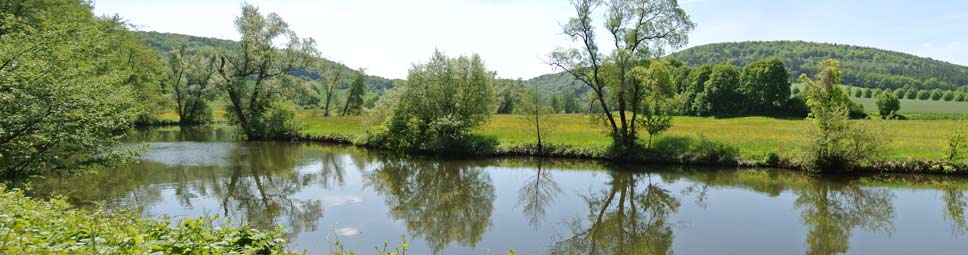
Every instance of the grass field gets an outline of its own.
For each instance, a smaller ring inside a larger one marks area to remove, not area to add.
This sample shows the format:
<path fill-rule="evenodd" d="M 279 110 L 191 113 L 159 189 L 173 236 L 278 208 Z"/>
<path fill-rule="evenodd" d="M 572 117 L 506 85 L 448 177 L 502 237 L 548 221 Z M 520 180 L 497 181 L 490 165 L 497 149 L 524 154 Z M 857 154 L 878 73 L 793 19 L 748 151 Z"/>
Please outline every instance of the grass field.
<path fill-rule="evenodd" d="M 915 100 L 901 99 L 901 109 L 898 113 L 905 114 L 936 114 L 957 115 L 968 114 L 968 102 L 943 101 L 943 100 L 936 101 L 930 100 Z M 850 96 L 851 100 L 864 106 L 864 111 L 871 113 L 877 113 L 877 108 L 873 98 L 858 98 Z M 792 85 L 803 90 L 803 85 L 798 83 Z M 843 86 L 845 89 L 853 86 Z"/>
<path fill-rule="evenodd" d="M 697 139 L 701 136 L 709 140 L 736 147 L 743 157 L 761 157 L 775 151 L 782 155 L 791 153 L 801 145 L 809 123 L 804 120 L 790 120 L 759 117 L 725 118 L 676 117 L 670 130 L 661 137 L 681 137 Z M 950 134 L 955 124 L 952 120 L 917 120 L 895 121 L 861 120 L 861 123 L 882 131 L 893 138 L 884 159 L 919 159 L 930 160 L 939 159 L 945 152 L 946 139 Z M 545 137 L 547 143 L 599 149 L 605 148 L 611 142 L 599 125 L 595 124 L 590 117 L 583 115 L 553 115 L 547 121 L 548 132 Z M 359 137 L 365 134 L 364 117 L 323 117 L 319 112 L 309 111 L 298 115 L 303 127 L 302 132 L 308 136 L 340 135 L 350 137 Z M 474 131 L 478 134 L 495 137 L 502 147 L 532 143 L 536 141 L 529 125 L 522 116 L 510 115 L 496 115 L 483 126 Z"/>

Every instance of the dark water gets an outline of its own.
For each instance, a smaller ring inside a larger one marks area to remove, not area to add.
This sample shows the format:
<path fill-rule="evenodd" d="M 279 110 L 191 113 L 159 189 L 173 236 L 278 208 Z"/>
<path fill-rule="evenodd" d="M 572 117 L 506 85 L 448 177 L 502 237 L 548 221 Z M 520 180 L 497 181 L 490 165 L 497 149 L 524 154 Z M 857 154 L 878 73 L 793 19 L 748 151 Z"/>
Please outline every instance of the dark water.
<path fill-rule="evenodd" d="M 349 248 L 369 255 L 377 244 L 399 244 L 402 235 L 409 239 L 410 254 L 506 254 L 509 248 L 523 254 L 968 254 L 968 226 L 965 215 L 968 180 L 952 177 L 926 176 L 873 176 L 846 178 L 813 178 L 793 171 L 773 170 L 702 169 L 637 166 L 619 166 L 583 161 L 541 161 L 520 159 L 449 161 L 394 157 L 350 147 L 270 142 L 235 142 L 231 129 L 201 128 L 186 130 L 164 128 L 130 133 L 132 142 L 144 142 L 150 146 L 139 165 L 101 171 L 94 175 L 36 180 L 33 191 L 41 194 L 60 193 L 79 205 L 102 204 L 109 208 L 138 208 L 151 217 L 166 214 L 176 218 L 218 215 L 264 228 L 282 224 L 292 241 L 291 249 L 317 254 L 330 252 L 330 244 L 338 238 Z"/>

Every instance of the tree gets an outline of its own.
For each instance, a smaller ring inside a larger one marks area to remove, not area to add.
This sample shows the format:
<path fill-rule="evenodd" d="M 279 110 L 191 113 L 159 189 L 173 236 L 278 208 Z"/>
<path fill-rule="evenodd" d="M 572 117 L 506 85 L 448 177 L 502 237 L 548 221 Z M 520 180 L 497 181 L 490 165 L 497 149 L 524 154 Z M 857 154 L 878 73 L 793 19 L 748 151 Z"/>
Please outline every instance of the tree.
<path fill-rule="evenodd" d="M 326 117 L 330 116 L 331 109 L 331 105 L 335 103 L 336 99 L 336 93 L 341 83 L 343 69 L 341 64 L 333 63 L 330 68 L 332 75 L 332 79 L 330 83 L 325 85 L 324 92 L 325 96 L 324 111 L 324 116 Z"/>
<path fill-rule="evenodd" d="M 578 97 L 574 91 L 562 91 L 559 96 L 562 110 L 563 113 L 575 113 L 579 112 L 579 108 Z"/>
<path fill-rule="evenodd" d="M 543 132 L 547 132 L 544 123 L 545 123 L 549 113 L 554 111 L 551 107 L 546 104 L 544 98 L 542 98 L 541 91 L 537 83 L 533 83 L 531 88 L 528 88 L 523 95 L 521 102 L 521 110 L 529 124 L 534 130 L 537 143 L 536 145 L 538 154 L 542 154 L 544 152 L 543 143 Z"/>
<path fill-rule="evenodd" d="M 763 113 L 774 112 L 786 102 L 790 96 L 790 89 L 789 72 L 782 62 L 779 58 L 774 57 L 752 63 L 743 68 L 740 87 L 740 92 L 746 97 L 747 111 L 754 113 Z"/>
<path fill-rule="evenodd" d="M 882 119 L 894 118 L 897 113 L 900 109 L 900 102 L 897 97 L 890 93 L 884 93 L 876 98 L 875 103 L 878 109 L 879 114 Z"/>
<path fill-rule="evenodd" d="M 199 52 L 191 54 L 187 46 L 183 45 L 169 54 L 169 66 L 171 70 L 167 85 L 171 87 L 174 96 L 180 125 L 202 124 L 211 121 L 212 114 L 207 102 L 212 93 L 210 84 L 215 75 L 217 59 L 214 54 Z"/>
<path fill-rule="evenodd" d="M 0 127 L 0 180 L 47 173 L 83 171 L 92 166 L 114 164 L 133 155 L 125 149 L 118 147 L 118 137 L 114 132 L 129 127 L 141 112 L 137 101 L 137 92 L 125 80 L 132 75 L 126 64 L 130 57 L 123 47 L 119 47 L 116 33 L 131 33 L 114 18 L 98 18 L 91 12 L 93 8 L 88 1 L 68 0 L 46 1 L 9 1 L 0 6 Z"/>
<path fill-rule="evenodd" d="M 636 147 L 638 118 L 644 91 L 630 75 L 632 68 L 660 55 L 665 47 L 677 48 L 687 44 L 687 33 L 695 27 L 688 16 L 675 0 L 617 0 L 608 2 L 592 0 L 574 0 L 572 3 L 578 15 L 563 25 L 563 33 L 579 43 L 579 47 L 568 49 L 560 49 L 551 54 L 551 64 L 571 75 L 589 89 L 602 110 L 603 121 L 609 128 L 617 152 L 623 154 Z M 614 41 L 615 49 L 609 54 L 600 53 L 592 18 L 595 8 L 605 6 L 605 31 L 608 31 Z"/>
<path fill-rule="evenodd" d="M 918 91 L 917 91 L 913 89 L 908 89 L 905 91 L 904 98 L 911 100 L 918 99 Z"/>
<path fill-rule="evenodd" d="M 945 101 L 951 101 L 955 99 L 955 95 L 954 92 L 949 90 L 944 92 L 942 98 Z"/>
<path fill-rule="evenodd" d="M 809 117 L 811 124 L 808 134 L 809 140 L 804 146 L 801 164 L 804 169 L 812 172 L 829 171 L 848 171 L 858 166 L 859 162 L 863 160 L 868 160 L 883 150 L 886 143 L 883 138 L 863 127 L 858 126 L 849 120 L 849 109 L 851 102 L 844 90 L 837 86 L 840 82 L 839 62 L 835 60 L 828 60 L 821 63 L 818 67 L 819 71 L 815 80 L 801 74 L 801 82 L 806 84 L 806 92 L 807 104 L 810 109 Z"/>
<path fill-rule="evenodd" d="M 225 90 L 230 103 L 228 107 L 230 120 L 238 124 L 248 139 L 276 139 L 294 136 L 298 131 L 291 121 L 279 118 L 293 115 L 280 111 L 289 109 L 286 100 L 280 96 L 286 88 L 281 78 L 289 75 L 292 70 L 307 66 L 318 56 L 313 39 L 301 39 L 288 28 L 288 24 L 274 12 L 263 16 L 255 6 L 244 4 L 242 8 L 242 15 L 235 20 L 235 27 L 241 35 L 239 47 L 221 54 L 217 70 L 224 83 L 221 87 Z M 280 49 L 272 44 L 280 39 L 286 39 L 285 47 Z M 273 110 L 277 106 L 282 108 Z M 275 112 L 273 116 L 268 115 Z"/>
<path fill-rule="evenodd" d="M 865 88 L 863 92 L 863 97 L 866 98 L 872 98 L 875 93 L 869 88 Z M 879 94 L 879 90 L 878 93 L 876 94 Z"/>
<path fill-rule="evenodd" d="M 427 63 L 414 65 L 410 70 L 405 84 L 401 88 L 399 98 L 391 108 L 384 124 L 384 133 L 376 138 L 384 146 L 391 148 L 453 153 L 460 153 L 460 146 L 469 146 L 468 131 L 484 122 L 490 115 L 494 106 L 493 86 L 495 73 L 486 69 L 483 60 L 477 55 L 449 58 L 440 51 L 436 51 Z"/>
<path fill-rule="evenodd" d="M 927 90 L 921 90 L 917 92 L 917 99 L 922 100 L 929 100 L 931 97 L 931 92 L 930 92 Z"/>
<path fill-rule="evenodd" d="M 563 105 L 558 95 L 552 95 L 549 100 L 549 104 L 553 114 L 561 113 L 565 110 L 563 110 Z"/>
<path fill-rule="evenodd" d="M 644 127 L 649 136 L 647 147 L 651 148 L 653 137 L 665 131 L 672 126 L 672 118 L 669 114 L 675 104 L 675 90 L 671 73 L 671 68 L 665 61 L 654 61 L 647 67 L 635 67 L 632 72 L 645 91 L 641 110 L 642 116 L 640 120 L 640 125 Z"/>
<path fill-rule="evenodd" d="M 931 92 L 930 99 L 936 101 L 941 100 L 943 96 L 943 92 L 939 89 L 933 89 Z"/>
<path fill-rule="evenodd" d="M 734 113 L 742 107 L 742 96 L 738 91 L 740 84 L 740 73 L 738 68 L 728 63 L 724 63 L 715 66 L 713 70 L 705 84 L 704 94 L 708 103 L 711 114 L 727 114 Z"/>
<path fill-rule="evenodd" d="M 855 98 L 859 98 L 863 97 L 863 90 L 860 88 L 854 88 L 853 91 L 853 95 Z"/>
<path fill-rule="evenodd" d="M 521 98 L 520 86 L 523 86 L 523 83 L 520 79 L 516 81 L 512 81 L 506 80 L 499 83 L 501 84 L 497 99 L 498 105 L 496 112 L 498 114 L 511 114 L 516 111 L 516 107 L 520 102 Z"/>
<path fill-rule="evenodd" d="M 362 107 L 364 102 L 363 98 L 366 93 L 365 89 L 366 83 L 366 76 L 364 70 L 360 69 L 355 75 L 351 85 L 350 89 L 342 115 L 356 115 L 362 113 Z"/>

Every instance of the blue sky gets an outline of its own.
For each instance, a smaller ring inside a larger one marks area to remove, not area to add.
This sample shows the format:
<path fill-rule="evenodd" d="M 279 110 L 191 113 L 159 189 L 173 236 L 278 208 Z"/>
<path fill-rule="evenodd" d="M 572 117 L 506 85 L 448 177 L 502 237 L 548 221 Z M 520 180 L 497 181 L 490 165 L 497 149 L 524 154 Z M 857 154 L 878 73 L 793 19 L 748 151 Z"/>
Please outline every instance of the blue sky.
<path fill-rule="evenodd" d="M 575 14 L 567 0 L 309 0 L 250 0 L 265 12 L 278 12 L 299 35 L 315 37 L 324 56 L 355 68 L 364 67 L 370 74 L 393 78 L 405 78 L 407 70 L 414 62 L 424 61 L 437 48 L 451 55 L 478 53 L 499 76 L 513 78 L 528 78 L 555 71 L 544 62 L 548 53 L 557 47 L 569 45 L 569 40 L 560 34 L 560 25 Z M 903 52 L 968 66 L 968 1 L 944 0 L 821 0 L 799 1 L 761 0 L 679 0 L 697 26 L 690 36 L 690 46 L 719 42 L 759 40 L 799 40 L 867 46 Z M 95 12 L 102 14 L 119 14 L 142 30 L 168 32 L 229 39 L 238 38 L 231 21 L 240 13 L 241 0 L 171 0 L 167 1 L 95 0 Z"/>

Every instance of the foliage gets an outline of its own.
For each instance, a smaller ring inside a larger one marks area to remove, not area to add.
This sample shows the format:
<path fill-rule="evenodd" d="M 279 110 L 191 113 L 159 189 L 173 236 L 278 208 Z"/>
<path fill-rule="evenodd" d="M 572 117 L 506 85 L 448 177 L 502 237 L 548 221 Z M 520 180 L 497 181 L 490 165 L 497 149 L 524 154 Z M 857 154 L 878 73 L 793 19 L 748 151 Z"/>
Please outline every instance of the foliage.
<path fill-rule="evenodd" d="M 416 65 L 410 69 L 407 81 L 391 109 L 389 114 L 383 114 L 386 120 L 384 124 L 385 131 L 377 137 L 378 143 L 389 148 L 438 152 L 457 152 L 456 148 L 474 145 L 468 131 L 486 121 L 491 114 L 495 101 L 493 94 L 494 72 L 487 70 L 481 58 L 477 55 L 449 58 L 437 50 L 427 63 Z"/>
<path fill-rule="evenodd" d="M 812 123 L 808 133 L 808 140 L 804 146 L 801 164 L 804 169 L 812 172 L 831 171 L 849 171 L 859 166 L 860 161 L 871 159 L 884 148 L 885 140 L 864 127 L 856 125 L 849 120 L 849 110 L 850 100 L 842 88 L 836 86 L 840 81 L 839 61 L 828 60 L 821 63 L 818 69 L 820 70 L 815 80 L 803 75 L 800 80 L 806 84 L 806 91 L 807 105 L 811 108 L 809 117 Z"/>
<path fill-rule="evenodd" d="M 521 102 L 520 112 L 531 126 L 536 138 L 536 147 L 539 155 L 544 152 L 542 137 L 548 135 L 541 132 L 547 133 L 547 119 L 550 113 L 551 113 L 555 110 L 546 104 L 544 99 L 542 96 L 542 91 L 538 88 L 538 84 L 533 84 L 524 92 Z"/>
<path fill-rule="evenodd" d="M 644 94 L 641 112 L 642 116 L 639 123 L 650 136 L 646 147 L 651 147 L 653 138 L 668 129 L 672 126 L 672 118 L 670 114 L 673 110 L 675 103 L 675 90 L 671 73 L 671 66 L 664 61 L 654 61 L 647 67 L 637 67 L 632 70 L 632 74 L 644 89 Z"/>
<path fill-rule="evenodd" d="M 239 125 L 248 139 L 266 139 L 281 138 L 287 134 L 268 132 L 282 130 L 262 121 L 287 116 L 287 114 L 279 114 L 269 113 L 273 107 L 283 105 L 275 102 L 282 100 L 281 95 L 286 88 L 280 78 L 286 76 L 297 67 L 307 66 L 318 54 L 315 49 L 315 42 L 311 39 L 301 39 L 288 29 L 288 24 L 274 12 L 263 16 L 255 6 L 245 4 L 242 8 L 242 15 L 235 20 L 236 27 L 242 38 L 236 50 L 220 53 L 218 72 L 223 81 L 222 87 L 231 103 L 228 107 L 233 121 Z M 272 43 L 278 39 L 287 39 L 284 49 L 277 49 Z"/>
<path fill-rule="evenodd" d="M 87 166 L 109 164 L 128 157 L 131 153 L 115 147 L 117 138 L 113 132 L 128 127 L 143 111 L 137 87 L 143 84 L 127 66 L 131 58 L 127 49 L 118 45 L 127 42 L 114 40 L 128 33 L 125 26 L 116 19 L 95 17 L 88 2 L 76 0 L 52 0 L 48 1 L 10 1 L 0 7 L 0 100 L 0 178 L 20 177 L 51 172 L 83 170 Z"/>
<path fill-rule="evenodd" d="M 701 111 L 706 113 L 717 114 L 730 113 L 742 108 L 742 96 L 739 91 L 740 83 L 740 72 L 738 68 L 730 64 L 724 63 L 713 67 L 708 79 L 705 83 L 704 90 L 705 100 L 709 103 L 705 104 L 708 108 Z"/>
<path fill-rule="evenodd" d="M 360 69 L 356 74 L 351 84 L 350 90 L 347 96 L 346 103 L 342 115 L 357 115 L 362 113 L 362 109 L 364 102 L 363 98 L 366 93 L 365 89 L 366 77 L 364 70 Z"/>
<path fill-rule="evenodd" d="M 496 114 L 511 114 L 516 112 L 517 105 L 521 103 L 521 97 L 522 91 L 520 91 L 524 84 L 520 79 L 516 81 L 504 80 L 499 80 L 496 84 L 498 88 L 496 103 L 497 101 L 497 107 Z"/>
<path fill-rule="evenodd" d="M 952 161 L 960 158 L 963 152 L 968 146 L 968 140 L 965 139 L 968 138 L 968 125 L 962 120 L 958 120 L 955 122 L 955 126 L 951 133 L 947 139 L 947 145 L 945 158 L 950 161 Z"/>
<path fill-rule="evenodd" d="M 577 15 L 562 26 L 562 31 L 573 41 L 579 41 L 578 47 L 557 50 L 551 54 L 552 65 L 571 75 L 592 91 L 592 95 L 601 108 L 603 121 L 608 126 L 616 149 L 621 153 L 629 152 L 637 145 L 637 118 L 645 91 L 631 76 L 632 69 L 657 56 L 667 47 L 677 48 L 687 44 L 687 33 L 695 27 L 685 12 L 675 0 L 621 0 L 611 1 L 577 0 L 572 2 Z M 595 8 L 605 6 L 605 29 L 613 37 L 616 48 L 609 53 L 600 53 L 592 18 Z"/>
<path fill-rule="evenodd" d="M 738 42 L 709 44 L 690 48 L 673 54 L 669 57 L 682 60 L 692 66 L 697 66 L 705 64 L 726 62 L 740 66 L 745 66 L 753 62 L 772 57 L 778 57 L 790 70 L 790 79 L 794 79 L 804 74 L 814 74 L 818 72 L 817 64 L 828 58 L 837 59 L 844 62 L 843 83 L 868 88 L 883 88 L 952 89 L 963 84 L 968 84 L 968 67 L 958 65 L 932 59 L 919 57 L 908 54 L 865 47 L 796 41 L 762 41 L 760 42 Z"/>
<path fill-rule="evenodd" d="M 901 107 L 899 99 L 895 95 L 891 93 L 883 93 L 877 97 L 875 102 L 877 106 L 879 114 L 882 119 L 891 119 L 895 118 L 897 113 Z"/>
<path fill-rule="evenodd" d="M 184 125 L 209 123 L 212 119 L 212 113 L 207 101 L 215 98 L 212 84 L 215 77 L 217 59 L 213 52 L 197 52 L 191 55 L 187 46 L 183 46 L 171 52 L 169 59 L 170 75 L 167 85 L 171 87 L 176 104 L 176 109 L 179 119 L 179 124 Z"/>
<path fill-rule="evenodd" d="M 789 80 L 789 72 L 782 62 L 779 58 L 775 57 L 754 62 L 744 67 L 741 76 L 741 84 L 739 90 L 745 97 L 747 111 L 754 113 L 776 113 L 783 105 L 790 96 L 790 90 L 791 84 Z"/>
<path fill-rule="evenodd" d="M 11 254 L 212 254 L 290 254 L 286 249 L 286 242 L 280 230 L 265 232 L 243 226 L 239 227 L 216 227 L 212 218 L 184 219 L 176 224 L 166 217 L 156 220 L 143 219 L 134 212 L 110 212 L 99 209 L 73 209 L 64 199 L 56 198 L 46 201 L 25 197 L 22 190 L 17 189 L 9 190 L 0 185 L 0 253 Z"/>

